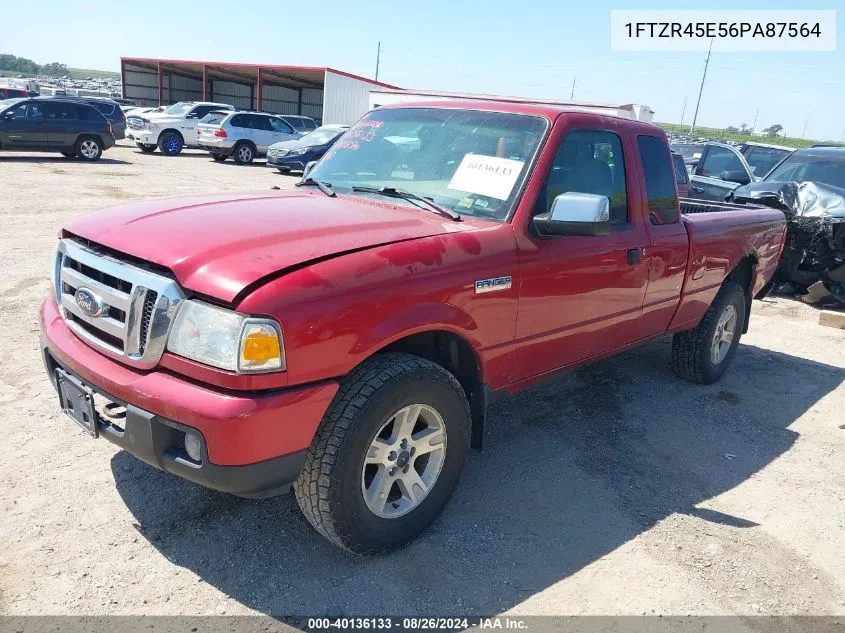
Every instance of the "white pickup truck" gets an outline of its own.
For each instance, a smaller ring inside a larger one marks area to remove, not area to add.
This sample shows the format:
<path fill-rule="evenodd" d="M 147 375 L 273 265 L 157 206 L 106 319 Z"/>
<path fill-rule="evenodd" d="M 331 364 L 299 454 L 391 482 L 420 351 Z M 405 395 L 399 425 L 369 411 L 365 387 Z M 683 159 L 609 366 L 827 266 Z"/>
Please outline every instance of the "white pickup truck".
<path fill-rule="evenodd" d="M 178 155 L 184 147 L 196 147 L 196 129 L 199 122 L 209 112 L 217 110 L 236 110 L 232 105 L 212 102 L 178 102 L 159 112 L 152 112 L 141 115 L 130 114 L 127 118 L 127 126 L 126 139 L 135 142 L 142 152 L 153 153 L 158 147 L 163 154 L 170 156 Z"/>

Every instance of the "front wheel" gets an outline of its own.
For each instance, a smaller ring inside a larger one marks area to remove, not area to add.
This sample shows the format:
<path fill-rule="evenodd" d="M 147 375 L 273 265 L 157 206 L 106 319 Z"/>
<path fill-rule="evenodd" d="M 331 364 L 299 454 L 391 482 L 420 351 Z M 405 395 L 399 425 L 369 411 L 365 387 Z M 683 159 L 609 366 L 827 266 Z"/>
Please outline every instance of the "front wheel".
<path fill-rule="evenodd" d="M 408 354 L 386 353 L 368 360 L 343 379 L 340 388 L 319 429 L 294 488 L 297 501 L 305 516 L 315 529 L 336 545 L 358 554 L 378 554 L 394 548 L 418 535 L 438 516 L 456 486 L 469 449 L 470 435 L 470 414 L 466 395 L 454 376 L 438 364 Z"/>
<path fill-rule="evenodd" d="M 183 140 L 180 135 L 172 132 L 161 134 L 159 141 L 159 147 L 162 153 L 168 156 L 175 156 L 181 153 L 184 145 Z"/>
<path fill-rule="evenodd" d="M 83 136 L 78 139 L 75 148 L 75 155 L 81 159 L 88 161 L 95 161 L 100 158 L 103 150 L 100 142 L 97 138 L 90 136 Z"/>
<path fill-rule="evenodd" d="M 746 294 L 740 285 L 733 281 L 729 280 L 723 284 L 702 320 L 696 328 L 675 334 L 673 338 L 672 351 L 672 366 L 677 375 L 690 381 L 702 384 L 710 384 L 718 381 L 727 370 L 736 351 L 745 324 L 746 312 Z"/>

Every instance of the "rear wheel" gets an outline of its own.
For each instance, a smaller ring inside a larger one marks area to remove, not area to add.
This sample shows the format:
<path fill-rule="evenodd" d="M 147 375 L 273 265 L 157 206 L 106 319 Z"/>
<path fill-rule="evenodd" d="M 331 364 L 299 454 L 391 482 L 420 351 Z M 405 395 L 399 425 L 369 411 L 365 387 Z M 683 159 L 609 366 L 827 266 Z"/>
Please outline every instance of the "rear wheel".
<path fill-rule="evenodd" d="M 171 156 L 175 156 L 181 153 L 184 146 L 183 140 L 181 136 L 174 132 L 165 132 L 159 139 L 159 148 L 164 155 Z"/>
<path fill-rule="evenodd" d="M 696 328 L 675 334 L 673 338 L 672 353 L 672 365 L 676 374 L 692 382 L 710 384 L 719 380 L 727 370 L 736 351 L 745 324 L 746 312 L 746 295 L 740 284 L 728 279 L 719 291 L 704 317 Z"/>
<path fill-rule="evenodd" d="M 247 165 L 252 163 L 255 157 L 255 149 L 250 142 L 239 142 L 234 148 L 233 154 L 235 162 L 240 165 Z"/>
<path fill-rule="evenodd" d="M 390 550 L 415 537 L 431 523 L 443 508 L 457 483 L 469 449 L 470 431 L 469 407 L 464 391 L 453 375 L 440 366 L 425 359 L 405 354 L 389 353 L 369 359 L 343 379 L 340 388 L 319 429 L 294 488 L 298 503 L 309 522 L 325 537 L 340 547 L 361 554 L 376 554 Z"/>
<path fill-rule="evenodd" d="M 228 157 L 228 156 L 223 154 L 213 153 L 212 156 L 213 160 L 221 163 L 226 161 Z"/>
<path fill-rule="evenodd" d="M 156 151 L 157 146 L 153 144 L 148 144 L 136 143 L 137 147 L 144 153 L 152 153 Z"/>
<path fill-rule="evenodd" d="M 92 136 L 82 136 L 77 141 L 75 147 L 75 155 L 81 159 L 88 161 L 95 161 L 100 158 L 103 151 L 100 140 Z"/>

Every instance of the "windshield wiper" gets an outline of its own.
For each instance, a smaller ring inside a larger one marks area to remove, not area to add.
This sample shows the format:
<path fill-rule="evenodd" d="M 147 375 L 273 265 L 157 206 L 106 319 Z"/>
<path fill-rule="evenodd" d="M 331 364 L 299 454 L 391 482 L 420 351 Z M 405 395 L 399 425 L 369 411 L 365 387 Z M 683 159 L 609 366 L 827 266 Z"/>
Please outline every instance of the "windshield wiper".
<path fill-rule="evenodd" d="M 336 197 L 337 194 L 332 190 L 330 183 L 326 183 L 320 180 L 308 177 L 294 184 L 298 187 L 303 186 L 314 186 L 318 187 L 320 191 L 329 197 Z"/>
<path fill-rule="evenodd" d="M 367 187 L 353 186 L 352 191 L 356 192 L 375 193 L 391 197 L 399 198 L 411 201 L 417 201 L 423 203 L 430 209 L 440 214 L 450 218 L 456 221 L 462 221 L 461 215 L 453 210 L 442 207 L 430 199 L 406 190 L 388 186 L 379 188 L 373 187 Z"/>

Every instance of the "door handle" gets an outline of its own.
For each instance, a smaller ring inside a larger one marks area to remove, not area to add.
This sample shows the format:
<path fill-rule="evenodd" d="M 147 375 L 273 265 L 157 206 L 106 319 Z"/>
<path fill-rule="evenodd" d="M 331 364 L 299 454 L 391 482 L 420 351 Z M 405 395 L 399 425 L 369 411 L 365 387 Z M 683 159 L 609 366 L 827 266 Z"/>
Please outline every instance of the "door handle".
<path fill-rule="evenodd" d="M 633 265 L 638 263 L 645 254 L 645 248 L 635 248 L 627 251 L 627 261 L 629 265 Z"/>

